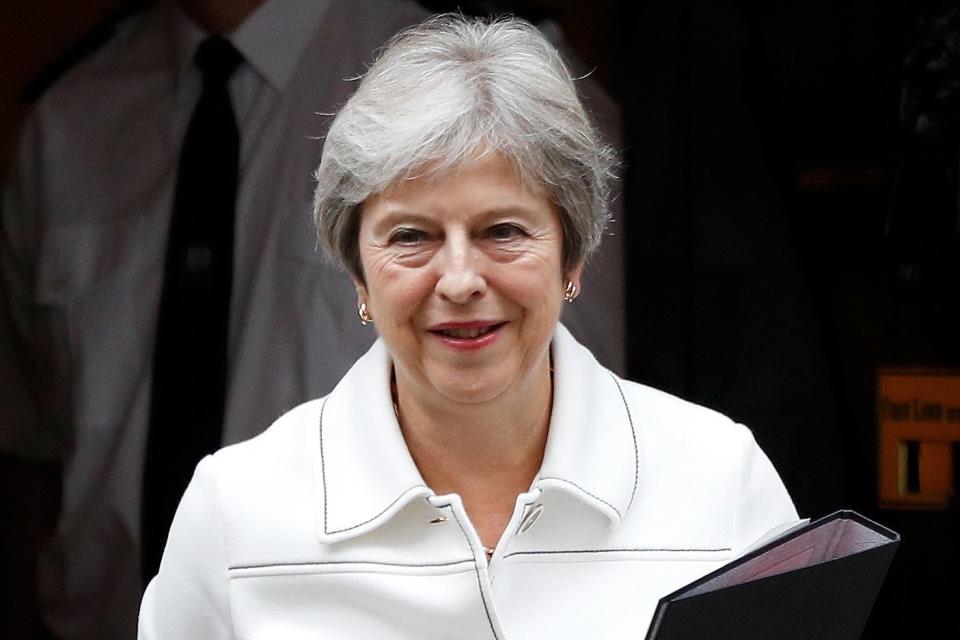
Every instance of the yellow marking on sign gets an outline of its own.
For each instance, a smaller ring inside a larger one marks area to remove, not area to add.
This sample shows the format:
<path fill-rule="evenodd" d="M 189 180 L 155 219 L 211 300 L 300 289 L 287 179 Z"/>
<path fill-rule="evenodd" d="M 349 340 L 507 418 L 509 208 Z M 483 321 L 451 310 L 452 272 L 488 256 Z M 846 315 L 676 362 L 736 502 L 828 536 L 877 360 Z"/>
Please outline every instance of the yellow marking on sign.
<path fill-rule="evenodd" d="M 960 464 L 960 460 L 954 460 L 954 452 L 960 449 L 960 372 L 917 368 L 879 369 L 877 376 L 877 394 L 879 501 L 882 508 L 927 509 L 947 509 L 956 490 L 954 466 Z"/>

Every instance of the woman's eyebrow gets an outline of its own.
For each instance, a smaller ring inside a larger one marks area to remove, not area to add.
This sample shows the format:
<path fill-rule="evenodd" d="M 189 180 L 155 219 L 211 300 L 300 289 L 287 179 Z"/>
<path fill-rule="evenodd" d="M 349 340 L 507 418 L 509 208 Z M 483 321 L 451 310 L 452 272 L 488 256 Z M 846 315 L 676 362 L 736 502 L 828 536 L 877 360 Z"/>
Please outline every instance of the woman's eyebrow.
<path fill-rule="evenodd" d="M 371 230 L 375 234 L 381 234 L 386 233 L 396 226 L 406 224 L 413 224 L 425 227 L 441 226 L 436 217 L 421 213 L 417 210 L 405 208 L 399 205 L 388 209 L 373 225 Z M 496 206 L 480 210 L 470 216 L 468 222 L 472 225 L 481 225 L 486 224 L 495 219 L 506 217 L 517 217 L 527 219 L 539 215 L 535 209 L 519 205 Z"/>
<path fill-rule="evenodd" d="M 423 226 L 432 226 L 436 224 L 435 220 L 424 214 L 411 210 L 399 207 L 384 214 L 379 220 L 374 223 L 372 231 L 376 232 L 385 232 L 398 225 L 411 223 Z"/>

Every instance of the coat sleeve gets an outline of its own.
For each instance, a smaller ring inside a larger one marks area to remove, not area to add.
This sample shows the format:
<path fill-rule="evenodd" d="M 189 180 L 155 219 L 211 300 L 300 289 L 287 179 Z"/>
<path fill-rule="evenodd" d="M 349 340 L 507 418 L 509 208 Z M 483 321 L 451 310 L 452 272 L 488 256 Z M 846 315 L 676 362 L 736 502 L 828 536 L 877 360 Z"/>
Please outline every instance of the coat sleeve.
<path fill-rule="evenodd" d="M 226 554 L 217 481 L 215 474 L 216 460 L 209 456 L 200 462 L 176 512 L 158 572 L 148 586 L 141 603 L 138 636 L 141 640 L 179 640 L 187 638 L 203 638 L 207 640 L 229 639 L 234 637 L 230 609 Z"/>
<path fill-rule="evenodd" d="M 735 549 L 741 549 L 752 543 L 778 525 L 798 519 L 797 512 L 790 496 L 779 475 L 766 455 L 756 442 L 751 432 L 744 427 L 744 442 L 742 446 L 742 459 L 733 513 L 734 519 L 732 529 Z"/>

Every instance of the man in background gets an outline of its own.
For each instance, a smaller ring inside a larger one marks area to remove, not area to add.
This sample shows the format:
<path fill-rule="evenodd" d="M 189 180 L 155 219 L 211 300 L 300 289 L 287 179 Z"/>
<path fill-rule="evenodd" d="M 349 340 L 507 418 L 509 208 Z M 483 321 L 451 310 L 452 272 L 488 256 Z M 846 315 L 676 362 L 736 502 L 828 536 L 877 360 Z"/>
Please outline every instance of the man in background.
<path fill-rule="evenodd" d="M 75 65 L 40 97 L 23 128 L 10 180 L 3 190 L 0 262 L 4 284 L 0 297 L 0 447 L 4 477 L 25 494 L 19 506 L 35 513 L 10 517 L 27 540 L 42 535 L 43 511 L 57 506 L 33 498 L 39 460 L 62 467 L 62 499 L 53 536 L 40 552 L 37 579 L 43 623 L 56 638 L 133 638 L 142 587 L 156 570 L 173 507 L 199 454 L 256 435 L 288 408 L 327 392 L 376 335 L 357 321 L 353 286 L 317 252 L 311 217 L 312 180 L 329 117 L 345 101 L 375 50 L 399 29 L 423 19 L 428 12 L 408 0 L 182 0 L 157 4 L 121 22 L 107 43 Z M 569 326 L 612 368 L 623 371 L 623 341 L 618 237 L 604 250 L 614 273 L 586 281 L 583 296 L 568 311 Z M 29 611 L 21 608 L 6 616 L 9 637 L 25 637 Z M 37 487 L 36 495 L 56 494 L 60 489 Z M 32 556 L 19 563 L 30 569 Z"/>
<path fill-rule="evenodd" d="M 209 427 L 200 419 L 220 415 L 212 448 L 254 436 L 295 403 L 326 393 L 375 337 L 356 322 L 352 286 L 317 254 L 311 218 L 311 172 L 317 166 L 327 119 L 353 90 L 345 79 L 362 73 L 373 52 L 398 30 L 426 17 L 419 5 L 399 0 L 187 0 L 157 4 L 120 23 L 111 39 L 61 77 L 34 106 L 22 130 L 18 153 L 3 195 L 3 330 L 0 449 L 16 460 L 55 460 L 62 465 L 62 503 L 54 537 L 40 553 L 37 577 L 43 621 L 57 638 L 133 638 L 142 586 L 155 570 L 167 531 L 155 525 L 150 549 L 141 544 L 142 517 L 169 510 L 167 495 L 143 505 L 145 484 L 172 496 L 189 477 L 163 477 L 175 461 L 150 453 L 156 433 L 184 446 Z M 218 408 L 191 407 L 176 376 L 222 391 L 219 399 L 201 389 Z M 189 352 L 215 342 L 222 361 L 216 383 L 195 372 L 208 367 L 210 354 Z M 228 210 L 198 231 L 193 222 L 206 216 L 193 202 Z M 221 196 L 203 190 L 231 172 L 212 165 L 232 163 L 234 175 Z M 180 258 L 195 277 L 171 291 Z M 191 336 L 199 328 L 222 324 L 222 335 Z M 226 135 L 235 147 L 232 159 L 218 157 Z M 204 283 L 220 261 L 228 278 Z M 235 125 L 229 133 L 209 134 L 232 118 Z M 211 313 L 204 299 L 225 301 Z M 158 412 L 160 394 L 169 406 Z"/>

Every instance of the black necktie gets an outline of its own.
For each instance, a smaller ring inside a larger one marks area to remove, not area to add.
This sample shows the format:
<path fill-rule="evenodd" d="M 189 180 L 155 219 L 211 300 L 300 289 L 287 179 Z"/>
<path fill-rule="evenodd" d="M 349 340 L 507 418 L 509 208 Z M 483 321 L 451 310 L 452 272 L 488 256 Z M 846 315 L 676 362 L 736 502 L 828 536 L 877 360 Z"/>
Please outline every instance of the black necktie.
<path fill-rule="evenodd" d="M 155 576 L 177 504 L 200 458 L 220 447 L 226 394 L 228 324 L 231 291 L 235 208 L 238 171 L 239 136 L 228 89 L 228 79 L 243 59 L 230 43 L 221 37 L 210 37 L 198 47 L 195 62 L 203 77 L 202 91 L 190 121 L 182 147 L 169 236 L 155 346 L 149 432 L 145 459 L 142 512 L 142 570 L 145 583 Z"/>

